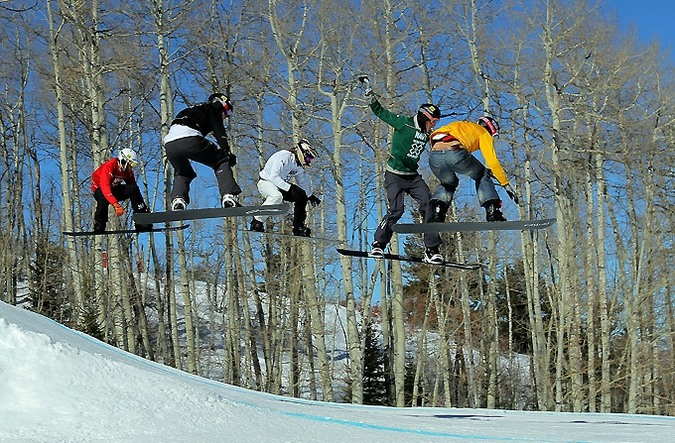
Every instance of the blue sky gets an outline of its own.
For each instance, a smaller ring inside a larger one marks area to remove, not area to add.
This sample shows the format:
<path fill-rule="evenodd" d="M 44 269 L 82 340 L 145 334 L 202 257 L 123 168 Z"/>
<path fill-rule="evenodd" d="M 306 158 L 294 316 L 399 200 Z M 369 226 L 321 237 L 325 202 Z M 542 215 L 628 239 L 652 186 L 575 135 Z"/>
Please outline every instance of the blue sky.
<path fill-rule="evenodd" d="M 671 0 L 604 0 L 605 7 L 608 11 L 612 9 L 616 11 L 623 25 L 635 25 L 645 41 L 650 41 L 656 36 L 665 50 L 671 48 L 675 45 L 675 30 L 673 27 L 673 16 L 675 13 L 675 2 Z"/>

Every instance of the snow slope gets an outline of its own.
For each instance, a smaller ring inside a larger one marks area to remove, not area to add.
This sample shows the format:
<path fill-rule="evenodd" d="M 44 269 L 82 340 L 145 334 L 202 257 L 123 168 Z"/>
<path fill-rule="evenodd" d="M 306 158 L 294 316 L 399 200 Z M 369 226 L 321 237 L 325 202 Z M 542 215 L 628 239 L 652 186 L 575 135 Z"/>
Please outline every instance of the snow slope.
<path fill-rule="evenodd" d="M 197 377 L 151 362 L 119 350 L 29 311 L 0 302 L 0 442 L 141 442 L 145 443 L 192 442 L 389 442 L 536 442 L 540 443 L 577 442 L 675 442 L 675 417 L 613 414 L 539 413 L 478 409 L 394 408 L 315 402 L 271 395 L 247 390 Z"/>

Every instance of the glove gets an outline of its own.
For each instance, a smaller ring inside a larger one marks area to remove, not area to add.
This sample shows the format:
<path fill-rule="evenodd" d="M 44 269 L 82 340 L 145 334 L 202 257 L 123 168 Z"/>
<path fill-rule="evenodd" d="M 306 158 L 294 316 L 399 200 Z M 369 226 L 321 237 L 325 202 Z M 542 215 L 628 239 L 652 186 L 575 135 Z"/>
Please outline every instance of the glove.
<path fill-rule="evenodd" d="M 297 201 L 301 201 L 308 198 L 307 197 L 306 193 L 302 188 L 292 183 L 288 191 L 287 190 L 290 201 L 296 202 Z"/>
<path fill-rule="evenodd" d="M 503 186 L 509 198 L 517 204 L 519 204 L 519 199 L 517 195 L 513 189 L 510 184 L 507 184 Z"/>
<path fill-rule="evenodd" d="M 321 202 L 321 200 L 317 197 L 314 195 L 312 195 L 308 197 L 308 199 L 309 203 L 314 207 L 318 206 Z"/>
<path fill-rule="evenodd" d="M 234 154 L 230 152 L 225 156 L 229 159 L 228 160 L 230 167 L 234 167 L 237 163 L 237 159 L 235 155 Z"/>
<path fill-rule="evenodd" d="M 373 91 L 371 85 L 370 87 L 369 77 L 366 75 L 359 75 L 358 79 L 364 91 L 364 96 L 367 98 L 371 98 L 372 94 L 373 96 Z"/>
<path fill-rule="evenodd" d="M 124 214 L 124 208 L 118 203 L 114 203 L 113 206 L 115 210 L 117 216 L 120 217 Z"/>

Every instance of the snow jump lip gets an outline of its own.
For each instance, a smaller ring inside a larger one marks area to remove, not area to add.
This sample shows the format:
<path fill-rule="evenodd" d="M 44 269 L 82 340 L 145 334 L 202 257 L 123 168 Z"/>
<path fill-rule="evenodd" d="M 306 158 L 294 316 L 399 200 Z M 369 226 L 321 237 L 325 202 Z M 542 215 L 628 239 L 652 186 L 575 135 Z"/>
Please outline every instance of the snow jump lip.
<path fill-rule="evenodd" d="M 157 384 L 170 383 L 171 389 L 162 390 L 161 399 L 166 402 L 166 395 L 177 392 L 163 407 L 176 415 L 185 413 L 183 404 L 174 402 L 183 398 L 183 392 L 191 398 L 207 398 L 207 411 L 226 404 L 233 416 L 224 421 L 213 420 L 213 441 L 222 441 L 225 434 L 250 435 L 252 426 L 256 426 L 257 441 L 296 441 L 300 443 L 317 441 L 356 442 L 386 441 L 392 443 L 463 441 L 467 442 L 558 443 L 585 441 L 597 443 L 656 441 L 668 441 L 675 429 L 675 417 L 620 414 L 505 411 L 489 409 L 449 408 L 399 408 L 332 403 L 280 396 L 246 389 L 203 378 L 147 360 L 106 344 L 35 313 L 0 302 L 0 349 L 6 344 L 16 359 L 9 361 L 0 354 L 0 368 L 13 369 L 14 380 L 29 390 L 29 394 L 41 394 L 23 375 L 33 373 L 15 369 L 28 366 L 32 369 L 49 370 L 49 366 L 30 366 L 33 359 L 51 354 L 53 360 L 66 363 L 73 354 L 89 354 L 85 362 L 94 364 L 89 370 L 105 382 L 109 376 L 114 377 L 116 372 L 96 370 L 98 364 L 91 356 L 101 360 L 105 368 L 121 363 L 135 371 L 148 371 Z M 67 389 L 81 389 L 86 392 L 79 398 L 89 400 L 88 379 L 82 380 L 84 384 L 72 383 L 74 377 L 64 376 L 63 382 Z M 142 442 L 161 441 L 166 423 L 164 419 L 149 434 L 145 432 Z M 95 398 L 90 406 L 94 414 L 114 414 L 114 408 L 100 407 L 101 398 Z M 33 441 L 57 441 L 40 434 L 39 426 L 27 426 L 36 430 Z M 2 331 L 18 329 L 31 336 L 23 337 L 10 333 L 3 342 Z M 40 414 L 25 409 L 20 417 L 41 420 Z M 33 357 L 22 358 L 25 343 L 33 347 Z M 90 437 L 100 430 L 94 425 L 84 429 Z M 3 411 L 3 418 L 12 419 L 12 407 Z M 77 424 L 77 419 L 71 411 L 65 418 Z M 5 434 L 0 426 L 0 441 L 15 435 Z M 72 437 L 72 430 L 68 426 L 61 431 Z M 200 423 L 196 431 L 203 431 L 204 424 Z M 154 410 L 154 404 L 146 404 L 148 410 Z M 73 362 L 74 374 L 80 366 Z M 36 340 L 34 334 L 47 337 Z M 22 421 L 21 427 L 31 424 Z M 146 372 L 140 379 L 147 380 Z M 564 436 L 559 430 L 564 427 Z"/>

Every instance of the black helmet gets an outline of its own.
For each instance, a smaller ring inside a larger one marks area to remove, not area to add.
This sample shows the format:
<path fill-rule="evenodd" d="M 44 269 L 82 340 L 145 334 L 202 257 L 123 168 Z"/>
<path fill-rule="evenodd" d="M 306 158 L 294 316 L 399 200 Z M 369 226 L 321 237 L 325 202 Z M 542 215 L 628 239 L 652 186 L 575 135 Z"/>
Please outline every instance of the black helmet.
<path fill-rule="evenodd" d="M 490 134 L 494 138 L 498 137 L 499 130 L 500 128 L 498 122 L 490 116 L 482 116 L 478 118 L 477 123 L 478 124 L 486 129 Z"/>
<path fill-rule="evenodd" d="M 227 117 L 231 115 L 233 111 L 233 106 L 229 99 L 225 94 L 221 93 L 212 93 L 208 99 L 209 103 L 220 103 L 223 107 Z"/>
<path fill-rule="evenodd" d="M 439 108 L 435 105 L 430 103 L 426 103 L 421 105 L 418 111 L 418 115 L 423 117 L 427 120 L 434 122 L 441 119 L 441 112 Z"/>
<path fill-rule="evenodd" d="M 304 167 L 309 164 L 312 160 L 318 156 L 317 152 L 307 139 L 302 138 L 298 143 L 296 150 L 296 156 L 300 165 Z"/>

